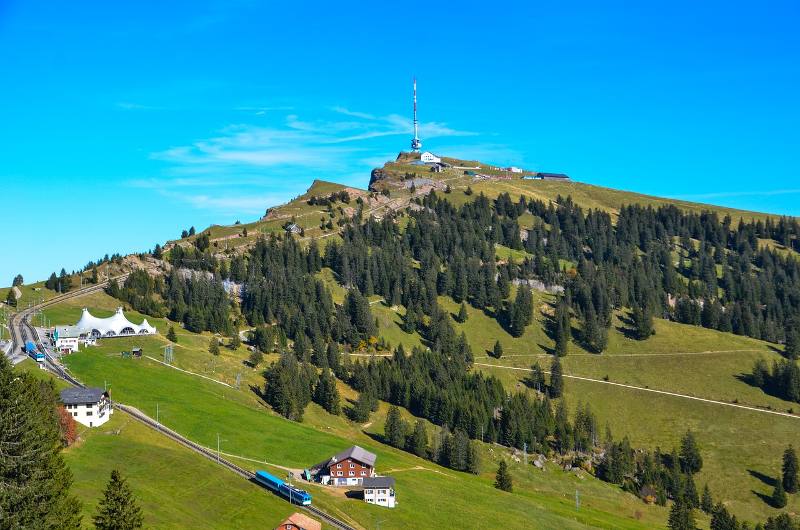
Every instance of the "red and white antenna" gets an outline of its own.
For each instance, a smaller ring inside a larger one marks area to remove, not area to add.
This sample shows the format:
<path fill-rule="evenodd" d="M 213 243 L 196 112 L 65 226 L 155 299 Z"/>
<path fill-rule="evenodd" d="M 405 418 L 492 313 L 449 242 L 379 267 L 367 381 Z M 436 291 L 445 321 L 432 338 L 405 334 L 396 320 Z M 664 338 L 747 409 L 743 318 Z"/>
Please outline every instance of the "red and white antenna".
<path fill-rule="evenodd" d="M 412 151 L 418 152 L 422 146 L 422 143 L 418 136 L 417 104 L 416 85 L 416 78 L 414 78 L 413 83 L 413 115 L 414 137 L 411 142 Z"/>

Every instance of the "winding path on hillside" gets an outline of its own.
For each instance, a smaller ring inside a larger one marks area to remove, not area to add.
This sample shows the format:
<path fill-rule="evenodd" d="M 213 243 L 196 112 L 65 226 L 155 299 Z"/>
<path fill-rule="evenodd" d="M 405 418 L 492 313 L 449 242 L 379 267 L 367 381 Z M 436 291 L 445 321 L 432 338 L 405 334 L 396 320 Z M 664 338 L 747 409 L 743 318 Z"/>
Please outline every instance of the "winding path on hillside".
<path fill-rule="evenodd" d="M 689 395 L 661 390 L 604 380 L 572 375 L 563 374 L 562 376 L 566 378 L 596 383 L 604 384 L 636 390 L 698 401 L 712 404 L 725 406 L 781 416 L 787 417 L 795 419 L 800 419 L 800 415 L 733 403 L 715 400 Z M 530 368 L 513 367 L 486 363 L 476 363 L 473 365 L 486 367 L 530 372 Z M 544 373 L 551 373 L 545 370 Z"/>

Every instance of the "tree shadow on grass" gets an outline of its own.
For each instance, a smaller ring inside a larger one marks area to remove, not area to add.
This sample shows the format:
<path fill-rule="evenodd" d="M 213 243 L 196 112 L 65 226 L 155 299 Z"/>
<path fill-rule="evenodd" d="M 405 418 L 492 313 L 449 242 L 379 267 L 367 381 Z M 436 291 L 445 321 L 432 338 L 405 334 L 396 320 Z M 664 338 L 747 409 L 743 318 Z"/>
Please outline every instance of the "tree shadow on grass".
<path fill-rule="evenodd" d="M 637 339 L 635 327 L 635 323 L 631 315 L 627 312 L 622 312 L 618 317 L 622 325 L 614 327 L 616 330 L 628 339 L 633 340 Z"/>
<path fill-rule="evenodd" d="M 751 494 L 752 493 L 759 498 L 765 503 L 770 506 L 773 506 L 771 496 L 758 492 L 754 490 L 751 490 Z"/>
<path fill-rule="evenodd" d="M 769 487 L 774 488 L 777 483 L 777 479 L 764 474 L 756 470 L 748 469 L 748 473 L 753 477 L 757 479 Z"/>

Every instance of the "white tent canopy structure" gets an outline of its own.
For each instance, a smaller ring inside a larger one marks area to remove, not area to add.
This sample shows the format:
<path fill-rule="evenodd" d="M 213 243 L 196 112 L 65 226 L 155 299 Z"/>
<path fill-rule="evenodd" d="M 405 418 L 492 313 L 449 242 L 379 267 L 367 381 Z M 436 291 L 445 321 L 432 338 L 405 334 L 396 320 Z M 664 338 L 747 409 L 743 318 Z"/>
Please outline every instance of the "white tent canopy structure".
<path fill-rule="evenodd" d="M 84 308 L 80 319 L 75 326 L 81 334 L 85 334 L 93 338 L 157 334 L 157 330 L 145 319 L 138 325 L 131 322 L 124 316 L 122 307 L 119 307 L 113 316 L 106 318 L 99 318 L 94 316 L 89 313 L 88 309 Z"/>

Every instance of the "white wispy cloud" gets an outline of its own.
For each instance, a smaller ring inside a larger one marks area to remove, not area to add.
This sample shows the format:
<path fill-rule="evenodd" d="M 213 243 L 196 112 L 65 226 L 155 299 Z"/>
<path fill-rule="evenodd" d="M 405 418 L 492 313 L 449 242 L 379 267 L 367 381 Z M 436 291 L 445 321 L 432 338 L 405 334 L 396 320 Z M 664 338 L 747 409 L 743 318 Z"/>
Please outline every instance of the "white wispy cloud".
<path fill-rule="evenodd" d="M 284 113 L 295 110 L 283 107 L 241 106 L 234 110 L 267 114 L 269 125 L 238 123 L 222 128 L 214 135 L 183 145 L 177 145 L 152 153 L 150 158 L 164 165 L 159 175 L 128 182 L 132 186 L 152 189 L 161 194 L 190 204 L 194 207 L 228 213 L 263 213 L 265 208 L 285 201 L 298 194 L 316 177 L 364 187 L 369 177 L 369 168 L 380 166 L 394 154 L 379 158 L 378 154 L 390 152 L 395 141 L 381 139 L 396 136 L 410 136 L 414 126 L 409 118 L 394 114 L 382 116 L 339 107 L 335 107 L 310 119 L 304 118 L 300 112 Z M 475 132 L 455 129 L 442 122 L 424 122 L 419 125 L 422 138 L 476 136 Z M 397 151 L 407 144 L 397 141 Z"/>

